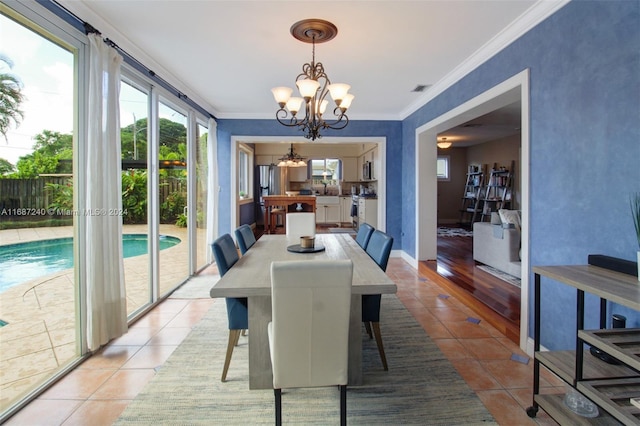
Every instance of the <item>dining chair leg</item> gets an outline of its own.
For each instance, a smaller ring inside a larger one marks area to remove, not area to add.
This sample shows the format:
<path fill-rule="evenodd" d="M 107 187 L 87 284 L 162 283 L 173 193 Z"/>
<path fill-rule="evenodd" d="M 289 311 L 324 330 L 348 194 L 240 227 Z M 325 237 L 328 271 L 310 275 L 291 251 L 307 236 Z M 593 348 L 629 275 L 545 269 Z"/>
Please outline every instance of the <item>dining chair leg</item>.
<path fill-rule="evenodd" d="M 275 405 L 275 422 L 276 426 L 281 426 L 282 422 L 281 405 L 281 389 L 274 389 Z"/>
<path fill-rule="evenodd" d="M 340 422 L 341 426 L 346 426 L 347 422 L 347 394 L 346 389 L 347 391 L 347 386 L 345 385 L 340 385 Z"/>
<path fill-rule="evenodd" d="M 384 350 L 381 334 L 379 322 L 372 322 L 372 325 L 378 348 L 384 370 L 388 372 L 388 367 L 386 357 Z"/>
<path fill-rule="evenodd" d="M 373 337 L 371 326 L 371 323 L 368 321 L 364 321 L 365 329 L 367 333 L 368 334 L 370 339 L 374 338 Z"/>
<path fill-rule="evenodd" d="M 233 351 L 234 346 L 237 344 L 240 334 L 241 330 L 235 330 L 229 329 L 229 336 L 227 350 L 223 370 L 221 380 L 223 382 L 225 382 Z"/>

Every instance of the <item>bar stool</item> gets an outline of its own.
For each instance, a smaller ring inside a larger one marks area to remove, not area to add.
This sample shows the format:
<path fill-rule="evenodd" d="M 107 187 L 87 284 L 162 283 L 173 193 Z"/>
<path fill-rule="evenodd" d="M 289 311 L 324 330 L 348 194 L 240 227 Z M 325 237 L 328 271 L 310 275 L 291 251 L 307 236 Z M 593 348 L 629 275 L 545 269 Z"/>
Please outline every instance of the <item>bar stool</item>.
<path fill-rule="evenodd" d="M 283 224 L 283 228 L 286 229 L 286 208 L 283 206 L 277 206 L 271 209 L 270 216 L 270 224 L 271 226 L 270 233 L 275 233 L 277 226 L 277 218 L 278 216 L 282 217 Z"/>

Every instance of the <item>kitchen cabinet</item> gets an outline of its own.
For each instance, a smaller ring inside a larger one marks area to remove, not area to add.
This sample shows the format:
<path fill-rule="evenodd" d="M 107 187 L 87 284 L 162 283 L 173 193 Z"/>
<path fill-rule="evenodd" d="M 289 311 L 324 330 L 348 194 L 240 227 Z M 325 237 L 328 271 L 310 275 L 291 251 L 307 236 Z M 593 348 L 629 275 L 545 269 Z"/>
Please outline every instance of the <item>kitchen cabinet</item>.
<path fill-rule="evenodd" d="M 377 180 L 377 172 L 380 168 L 380 164 L 378 151 L 378 147 L 373 149 L 366 152 L 361 156 L 359 158 L 359 166 L 358 171 L 359 180 L 369 181 L 370 180 Z M 363 175 L 363 165 L 370 162 L 371 174 L 370 178 L 365 178 Z"/>
<path fill-rule="evenodd" d="M 535 417 L 539 408 L 543 409 L 560 424 L 637 424 L 640 419 L 640 409 L 630 404 L 630 397 L 640 397 L 640 355 L 637 350 L 640 345 L 640 328 L 624 328 L 606 329 L 607 300 L 640 311 L 640 287 L 635 276 L 629 275 L 590 265 L 573 265 L 569 266 L 534 266 L 534 366 L 533 405 L 526 410 L 529 417 Z M 576 349 L 561 351 L 540 351 L 540 331 L 541 275 L 576 289 L 577 304 L 576 313 Z M 562 395 L 550 394 L 540 394 L 540 365 L 546 368 L 600 407 L 598 417 L 591 419 L 578 416 L 563 403 Z M 585 310 L 585 292 L 600 297 L 600 330 L 584 330 Z M 585 344 L 591 345 L 610 355 L 618 364 L 610 364 L 592 355 L 589 350 L 585 350 Z"/>
<path fill-rule="evenodd" d="M 359 178 L 358 171 L 362 169 L 362 168 L 358 166 L 358 157 L 343 157 L 342 160 L 343 169 L 343 173 L 342 180 L 345 182 L 356 182 L 360 180 Z"/>
<path fill-rule="evenodd" d="M 266 165 L 277 164 L 277 157 L 276 157 L 269 155 L 256 155 L 255 158 L 255 164 L 258 165 Z"/>
<path fill-rule="evenodd" d="M 341 212 L 340 205 L 316 205 L 316 223 L 323 224 L 337 224 L 341 222 L 340 213 Z"/>
<path fill-rule="evenodd" d="M 289 175 L 289 181 L 292 182 L 306 182 L 308 178 L 307 177 L 307 171 L 308 171 L 307 167 L 289 167 L 288 173 Z"/>
<path fill-rule="evenodd" d="M 338 224 L 340 221 L 340 216 L 341 210 L 339 196 L 318 196 L 316 199 L 316 223 L 323 224 Z"/>
<path fill-rule="evenodd" d="M 340 198 L 340 211 L 341 209 L 340 221 L 343 223 L 352 223 L 351 211 L 352 201 L 352 196 L 344 196 Z"/>
<path fill-rule="evenodd" d="M 367 223 L 373 227 L 377 229 L 377 199 L 374 199 L 361 197 L 358 201 L 358 224 Z"/>
<path fill-rule="evenodd" d="M 380 170 L 379 150 L 377 146 L 371 152 L 371 160 L 370 160 L 372 164 L 372 174 L 371 179 L 373 180 L 377 180 L 378 176 L 378 170 Z"/>

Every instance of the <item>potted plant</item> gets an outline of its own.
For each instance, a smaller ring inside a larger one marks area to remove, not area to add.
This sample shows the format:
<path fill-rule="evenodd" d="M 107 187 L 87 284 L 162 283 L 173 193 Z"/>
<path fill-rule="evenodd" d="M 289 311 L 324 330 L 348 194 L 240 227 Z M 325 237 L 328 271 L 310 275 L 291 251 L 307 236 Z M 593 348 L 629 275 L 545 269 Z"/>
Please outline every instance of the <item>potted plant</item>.
<path fill-rule="evenodd" d="M 239 195 L 240 199 L 244 199 L 246 197 L 246 193 L 243 191 L 239 191 Z"/>
<path fill-rule="evenodd" d="M 635 192 L 630 198 L 630 203 L 632 214 L 634 224 L 638 243 L 638 247 L 639 249 L 637 253 L 638 269 L 638 279 L 640 282 L 640 192 Z"/>

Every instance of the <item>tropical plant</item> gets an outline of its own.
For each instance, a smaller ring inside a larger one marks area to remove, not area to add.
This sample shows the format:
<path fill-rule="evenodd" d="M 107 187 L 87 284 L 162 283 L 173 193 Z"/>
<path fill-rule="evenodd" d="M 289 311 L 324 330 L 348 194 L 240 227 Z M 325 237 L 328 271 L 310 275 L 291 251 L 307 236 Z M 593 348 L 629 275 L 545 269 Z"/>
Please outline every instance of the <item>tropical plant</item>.
<path fill-rule="evenodd" d="M 73 208 L 73 183 L 72 179 L 68 179 L 66 183 L 62 184 L 54 183 L 48 183 L 45 185 L 45 189 L 51 200 L 46 208 L 53 209 L 57 211 L 71 211 Z"/>
<path fill-rule="evenodd" d="M 187 227 L 187 216 L 184 214 L 182 213 L 178 215 L 175 225 L 179 227 Z"/>
<path fill-rule="evenodd" d="M 0 176 L 9 175 L 15 171 L 15 169 L 14 165 L 7 160 L 3 158 L 0 158 Z"/>
<path fill-rule="evenodd" d="M 122 172 L 122 197 L 123 209 L 126 213 L 123 218 L 123 222 L 129 224 L 142 223 L 146 223 L 147 217 L 147 172 L 138 170 L 130 170 Z"/>
<path fill-rule="evenodd" d="M 23 111 L 19 108 L 24 100 L 24 96 L 22 92 L 23 85 L 19 77 L 7 71 L 13 67 L 13 61 L 6 55 L 0 53 L 0 62 L 5 64 L 0 67 L 0 132 L 6 140 L 6 136 L 12 123 L 17 127 L 24 116 Z"/>
<path fill-rule="evenodd" d="M 11 178 L 34 178 L 41 174 L 72 173 L 73 143 L 73 139 L 72 135 L 48 130 L 44 130 L 34 137 L 35 142 L 33 146 L 33 152 L 23 156 L 19 159 L 16 165 L 16 172 L 5 176 Z"/>
<path fill-rule="evenodd" d="M 632 214 L 632 216 L 635 228 L 638 244 L 639 249 L 640 247 L 640 192 L 635 192 L 637 193 L 632 194 L 630 198 L 630 203 Z"/>
<path fill-rule="evenodd" d="M 161 210 L 160 214 L 162 223 L 170 223 L 176 220 L 183 212 L 186 205 L 186 194 L 179 191 L 174 191 L 167 195 L 166 199 L 161 205 Z"/>

